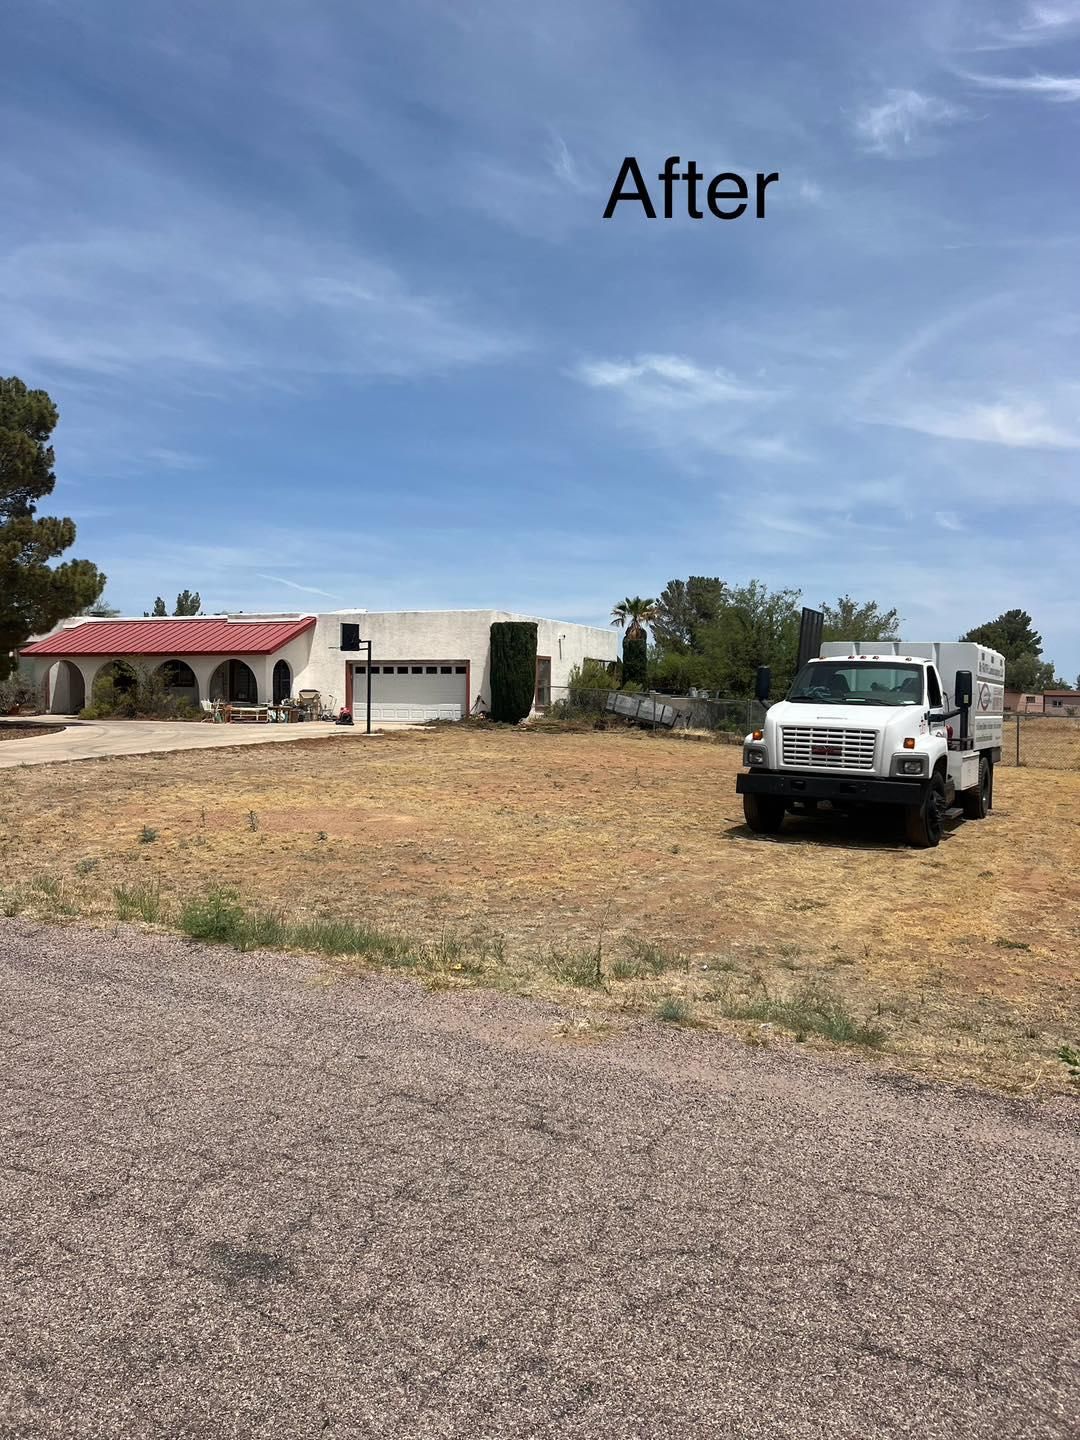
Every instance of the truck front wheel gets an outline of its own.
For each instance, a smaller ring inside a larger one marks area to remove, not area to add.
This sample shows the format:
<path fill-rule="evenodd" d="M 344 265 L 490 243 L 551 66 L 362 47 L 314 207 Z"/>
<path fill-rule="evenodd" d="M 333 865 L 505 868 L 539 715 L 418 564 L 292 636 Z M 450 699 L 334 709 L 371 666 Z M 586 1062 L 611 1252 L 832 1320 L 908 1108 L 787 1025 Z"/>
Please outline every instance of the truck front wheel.
<path fill-rule="evenodd" d="M 782 828 L 785 812 L 785 805 L 783 800 L 773 796 L 748 793 L 744 795 L 744 814 L 747 825 L 753 832 L 761 834 L 775 834 Z"/>
<path fill-rule="evenodd" d="M 934 773 L 919 805 L 906 811 L 906 836 L 909 844 L 916 848 L 932 848 L 938 845 L 943 834 L 946 803 L 945 781 L 939 771 Z"/>
<path fill-rule="evenodd" d="M 984 756 L 980 761 L 977 787 L 965 792 L 962 799 L 963 812 L 966 819 L 985 819 L 991 809 L 992 799 L 992 773 L 989 761 Z"/>

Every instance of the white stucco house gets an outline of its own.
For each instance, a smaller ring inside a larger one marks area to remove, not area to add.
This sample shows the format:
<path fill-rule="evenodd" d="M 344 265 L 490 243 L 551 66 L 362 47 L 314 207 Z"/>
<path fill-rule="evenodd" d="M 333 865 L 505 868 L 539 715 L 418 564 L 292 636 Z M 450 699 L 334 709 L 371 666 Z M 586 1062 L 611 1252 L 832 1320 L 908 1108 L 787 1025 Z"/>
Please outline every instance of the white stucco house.
<path fill-rule="evenodd" d="M 252 704 L 276 703 L 303 690 L 319 691 L 324 707 L 355 709 L 358 719 L 365 708 L 368 682 L 367 642 L 371 641 L 372 722 L 460 719 L 490 703 L 490 626 L 497 620 L 531 620 L 538 625 L 536 704 L 541 709 L 566 685 L 572 668 L 588 658 L 610 664 L 619 654 L 618 634 L 608 629 L 490 610 L 373 612 L 352 610 L 323 614 L 246 614 L 191 618 L 73 619 L 22 649 L 20 658 L 45 685 L 47 711 L 74 715 L 88 702 L 96 676 L 113 661 L 162 671 L 170 690 L 195 705 L 210 698 Z"/>

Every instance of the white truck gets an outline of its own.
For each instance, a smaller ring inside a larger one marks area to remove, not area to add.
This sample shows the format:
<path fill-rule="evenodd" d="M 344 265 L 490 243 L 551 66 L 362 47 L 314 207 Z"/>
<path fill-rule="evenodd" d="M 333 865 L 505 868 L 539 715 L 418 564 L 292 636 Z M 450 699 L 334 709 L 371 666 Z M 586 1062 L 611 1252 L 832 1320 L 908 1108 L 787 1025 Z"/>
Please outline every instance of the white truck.
<path fill-rule="evenodd" d="M 937 846 L 950 818 L 983 819 L 992 807 L 994 767 L 1001 759 L 1005 667 L 1003 656 L 978 644 L 960 642 L 844 641 L 821 644 L 819 657 L 806 662 L 785 698 L 767 708 L 763 726 L 746 737 L 736 791 L 743 795 L 745 819 L 752 831 L 769 834 L 779 832 L 786 814 L 879 805 L 902 807 L 908 843 L 919 848 Z M 758 676 L 758 699 L 768 699 L 769 671 L 763 667 Z"/>

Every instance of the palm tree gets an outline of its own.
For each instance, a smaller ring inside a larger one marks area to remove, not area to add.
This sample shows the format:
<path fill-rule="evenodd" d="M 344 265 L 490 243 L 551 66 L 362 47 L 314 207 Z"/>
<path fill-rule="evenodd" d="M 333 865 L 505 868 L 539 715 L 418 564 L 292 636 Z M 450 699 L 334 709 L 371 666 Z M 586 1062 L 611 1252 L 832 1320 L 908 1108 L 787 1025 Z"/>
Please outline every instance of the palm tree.
<path fill-rule="evenodd" d="M 645 626 L 655 618 L 657 602 L 654 598 L 644 598 L 637 596 L 626 598 L 617 604 L 612 611 L 612 624 L 626 629 L 626 638 L 632 640 L 642 638 L 646 635 Z"/>

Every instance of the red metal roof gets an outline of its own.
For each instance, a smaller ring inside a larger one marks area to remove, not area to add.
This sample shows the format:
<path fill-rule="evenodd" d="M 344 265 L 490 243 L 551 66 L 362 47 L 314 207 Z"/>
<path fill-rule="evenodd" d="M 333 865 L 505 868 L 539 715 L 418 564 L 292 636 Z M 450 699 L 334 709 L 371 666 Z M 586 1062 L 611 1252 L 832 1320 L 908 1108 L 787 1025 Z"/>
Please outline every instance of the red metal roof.
<path fill-rule="evenodd" d="M 23 647 L 20 653 L 27 656 L 112 655 L 235 655 L 272 653 L 315 624 L 315 616 L 295 620 L 245 620 L 237 618 L 213 617 L 184 619 L 154 618 L 127 620 L 90 620 Z"/>

